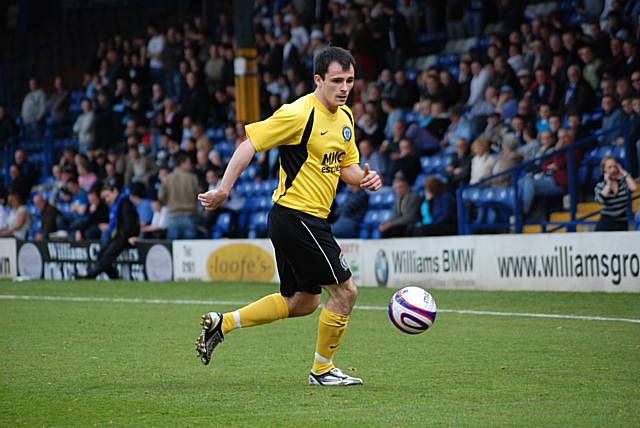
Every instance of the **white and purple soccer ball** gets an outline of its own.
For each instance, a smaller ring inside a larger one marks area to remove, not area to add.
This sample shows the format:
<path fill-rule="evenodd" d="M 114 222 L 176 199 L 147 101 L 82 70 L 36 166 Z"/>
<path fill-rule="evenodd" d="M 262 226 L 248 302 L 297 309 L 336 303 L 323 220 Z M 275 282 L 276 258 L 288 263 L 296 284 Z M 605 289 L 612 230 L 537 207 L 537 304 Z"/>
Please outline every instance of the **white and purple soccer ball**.
<path fill-rule="evenodd" d="M 424 332 L 431 328 L 435 321 L 437 312 L 436 303 L 430 293 L 419 287 L 413 286 L 409 286 L 399 290 L 393 295 L 389 304 L 388 312 L 390 320 L 395 327 L 402 332 L 409 334 L 419 334 Z"/>

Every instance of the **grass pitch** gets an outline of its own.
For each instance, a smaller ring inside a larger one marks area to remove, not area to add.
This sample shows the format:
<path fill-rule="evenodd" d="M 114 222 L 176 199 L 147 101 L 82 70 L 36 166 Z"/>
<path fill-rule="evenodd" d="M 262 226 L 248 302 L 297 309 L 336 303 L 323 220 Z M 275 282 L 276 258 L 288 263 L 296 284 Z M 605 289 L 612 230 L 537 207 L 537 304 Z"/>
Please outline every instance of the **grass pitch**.
<path fill-rule="evenodd" d="M 278 288 L 273 285 L 186 283 L 76 282 L 0 282 L 0 294 L 92 298 L 85 300 L 0 300 L 0 427 L 31 426 L 99 426 L 113 424 L 131 426 L 409 427 L 440 426 L 637 426 L 640 416 L 640 324 L 616 322 L 439 313 L 433 330 L 418 336 L 404 335 L 393 328 L 382 310 L 355 310 L 352 316 L 347 336 L 335 360 L 339 367 L 364 379 L 363 387 L 321 388 L 308 386 L 308 374 L 314 350 L 318 311 L 314 315 L 230 333 L 206 368 L 197 360 L 194 346 L 200 315 L 207 310 L 231 310 L 237 305 L 202 305 L 196 300 L 251 301 Z M 431 290 L 440 308 L 563 314 L 640 319 L 640 295 L 450 291 Z M 358 305 L 386 306 L 393 289 L 361 289 Z M 156 303 L 126 300 L 133 299 L 156 299 Z M 178 299 L 193 302 L 166 303 Z"/>

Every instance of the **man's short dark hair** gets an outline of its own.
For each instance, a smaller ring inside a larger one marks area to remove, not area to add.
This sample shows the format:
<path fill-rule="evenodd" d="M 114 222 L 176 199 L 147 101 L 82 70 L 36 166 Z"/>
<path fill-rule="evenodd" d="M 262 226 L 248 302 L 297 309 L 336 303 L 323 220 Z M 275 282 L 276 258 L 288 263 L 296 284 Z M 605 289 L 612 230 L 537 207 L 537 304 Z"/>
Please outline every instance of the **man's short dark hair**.
<path fill-rule="evenodd" d="M 176 158 L 176 165 L 180 165 L 184 164 L 187 160 L 190 160 L 190 158 L 188 154 L 184 152 L 179 152 Z"/>
<path fill-rule="evenodd" d="M 325 49 L 318 54 L 314 62 L 314 75 L 320 75 L 322 79 L 324 79 L 329 67 L 332 62 L 336 62 L 341 66 L 343 71 L 348 71 L 351 66 L 356 67 L 355 59 L 353 57 L 350 52 L 342 48 L 332 46 Z"/>

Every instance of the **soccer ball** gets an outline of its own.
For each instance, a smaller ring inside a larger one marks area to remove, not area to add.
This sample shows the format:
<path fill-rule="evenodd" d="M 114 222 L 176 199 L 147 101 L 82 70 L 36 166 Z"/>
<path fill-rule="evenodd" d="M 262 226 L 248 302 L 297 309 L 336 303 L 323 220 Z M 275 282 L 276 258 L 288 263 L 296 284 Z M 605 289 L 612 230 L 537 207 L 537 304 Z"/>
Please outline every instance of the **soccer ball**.
<path fill-rule="evenodd" d="M 431 294 L 419 287 L 411 286 L 400 289 L 393 295 L 389 304 L 388 311 L 389 317 L 393 325 L 399 330 L 408 334 L 420 334 L 432 327 L 435 321 L 437 312 L 436 303 Z"/>

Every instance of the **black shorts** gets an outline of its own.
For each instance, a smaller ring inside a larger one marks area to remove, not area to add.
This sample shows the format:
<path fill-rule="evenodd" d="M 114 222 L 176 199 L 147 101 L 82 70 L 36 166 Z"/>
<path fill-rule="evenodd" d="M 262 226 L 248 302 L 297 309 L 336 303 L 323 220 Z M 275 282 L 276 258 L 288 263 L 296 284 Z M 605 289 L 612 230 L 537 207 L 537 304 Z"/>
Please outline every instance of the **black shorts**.
<path fill-rule="evenodd" d="M 298 291 L 302 291 L 313 294 L 321 294 L 321 285 L 327 285 L 345 282 L 352 276 L 346 260 L 333 236 L 329 225 L 327 221 L 302 212 L 274 204 L 269 214 L 268 221 L 269 236 L 275 249 L 276 260 L 280 279 L 280 291 L 283 296 L 291 296 Z"/>

